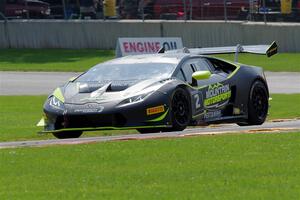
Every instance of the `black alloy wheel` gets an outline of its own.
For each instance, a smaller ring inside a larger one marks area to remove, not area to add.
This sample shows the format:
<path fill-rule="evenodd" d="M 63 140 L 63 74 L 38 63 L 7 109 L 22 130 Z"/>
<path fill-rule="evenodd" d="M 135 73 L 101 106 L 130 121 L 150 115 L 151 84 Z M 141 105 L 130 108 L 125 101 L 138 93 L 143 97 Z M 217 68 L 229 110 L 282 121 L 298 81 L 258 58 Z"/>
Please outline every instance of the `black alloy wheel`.
<path fill-rule="evenodd" d="M 180 131 L 185 129 L 189 123 L 191 119 L 191 112 L 190 99 L 187 91 L 182 88 L 177 88 L 174 93 L 172 97 L 172 101 L 171 106 L 172 110 L 171 115 L 172 113 L 172 130 L 175 131 Z"/>
<path fill-rule="evenodd" d="M 269 96 L 267 90 L 267 89 L 264 83 L 258 80 L 253 83 L 253 84 L 251 88 L 248 103 L 248 120 L 244 123 L 237 123 L 242 126 L 245 125 L 259 125 L 263 124 L 266 119 L 268 113 L 269 103 Z"/>
<path fill-rule="evenodd" d="M 267 115 L 268 109 L 268 99 L 264 88 L 260 87 L 255 87 L 253 91 L 252 102 L 253 107 L 255 112 L 256 117 L 261 121 L 265 119 Z"/>

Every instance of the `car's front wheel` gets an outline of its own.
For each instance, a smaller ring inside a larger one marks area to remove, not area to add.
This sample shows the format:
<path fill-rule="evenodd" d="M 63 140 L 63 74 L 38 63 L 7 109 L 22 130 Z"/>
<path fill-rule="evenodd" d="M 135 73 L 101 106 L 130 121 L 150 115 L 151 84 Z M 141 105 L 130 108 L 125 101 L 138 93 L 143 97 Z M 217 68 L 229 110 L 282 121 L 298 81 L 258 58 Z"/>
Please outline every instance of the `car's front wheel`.
<path fill-rule="evenodd" d="M 172 131 L 180 131 L 185 129 L 189 123 L 191 119 L 191 111 L 190 100 L 188 92 L 185 89 L 181 88 L 177 88 L 174 92 L 172 96 L 171 108 L 172 127 Z"/>
<path fill-rule="evenodd" d="M 249 125 L 261 125 L 266 119 L 268 113 L 269 103 L 269 98 L 266 86 L 260 80 L 254 82 L 251 88 L 248 103 L 248 119 L 246 122 L 242 123 L 238 123 L 238 125 L 242 126 Z"/>
<path fill-rule="evenodd" d="M 82 135 L 82 131 L 64 131 L 66 132 L 62 132 L 52 133 L 56 138 L 61 139 L 74 138 L 78 138 Z"/>

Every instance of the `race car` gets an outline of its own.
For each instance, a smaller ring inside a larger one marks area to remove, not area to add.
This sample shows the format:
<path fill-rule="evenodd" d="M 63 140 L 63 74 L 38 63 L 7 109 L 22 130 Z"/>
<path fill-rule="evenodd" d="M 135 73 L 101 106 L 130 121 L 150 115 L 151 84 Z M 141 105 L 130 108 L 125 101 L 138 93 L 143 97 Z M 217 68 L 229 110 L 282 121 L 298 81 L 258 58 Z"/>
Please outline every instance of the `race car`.
<path fill-rule="evenodd" d="M 266 45 L 223 47 L 189 49 L 185 48 L 180 50 L 166 51 L 162 49 L 156 54 L 138 55 L 122 57 L 98 64 L 55 90 L 47 99 L 44 105 L 44 116 L 37 125 L 45 127 L 43 133 L 51 133 L 58 138 L 75 138 L 80 137 L 83 131 L 88 131 L 110 129 L 116 130 L 127 129 L 136 129 L 141 133 L 150 133 L 164 131 L 181 131 L 190 125 L 220 123 L 236 123 L 240 125 L 261 125 L 267 117 L 269 105 L 269 92 L 267 83 L 262 67 L 249 66 L 209 56 L 210 54 L 225 53 L 235 53 L 237 62 L 238 53 L 245 52 L 263 54 L 271 56 L 277 53 L 277 46 L 274 41 L 270 46 Z"/>

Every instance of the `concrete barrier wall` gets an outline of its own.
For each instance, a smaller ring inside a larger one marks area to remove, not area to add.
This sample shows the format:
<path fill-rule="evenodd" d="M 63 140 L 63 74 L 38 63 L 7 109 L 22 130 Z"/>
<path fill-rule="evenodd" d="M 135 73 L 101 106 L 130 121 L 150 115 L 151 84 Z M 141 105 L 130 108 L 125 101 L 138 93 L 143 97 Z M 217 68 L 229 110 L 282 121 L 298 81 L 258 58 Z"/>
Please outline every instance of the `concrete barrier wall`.
<path fill-rule="evenodd" d="M 9 42 L 7 38 L 7 33 L 6 35 L 7 30 L 6 25 L 5 23 L 0 23 L 0 48 L 8 48 L 9 46 L 8 44 Z"/>
<path fill-rule="evenodd" d="M 187 22 L 173 21 L 145 21 L 147 22 L 126 20 L 118 21 L 68 21 L 61 20 L 57 21 L 48 20 L 28 21 L 16 21 L 0 22 L 0 48 L 75 48 L 73 49 L 84 48 L 115 49 L 117 37 L 175 37 L 173 36 L 182 37 L 184 46 L 191 47 L 205 47 L 244 44 L 264 44 L 269 43 L 274 40 L 278 42 L 281 52 L 300 52 L 300 24 L 292 24 L 272 23 L 268 24 L 258 23 L 229 22 L 213 21 L 191 21 Z"/>
<path fill-rule="evenodd" d="M 205 22 L 195 22 L 183 23 L 179 26 L 172 22 L 163 23 L 164 32 L 164 36 L 182 36 L 184 45 L 191 47 L 203 47 L 220 46 L 240 44 L 268 44 L 275 40 L 279 45 L 279 50 L 282 52 L 300 52 L 300 24 L 288 24 L 274 23 L 265 25 L 264 23 L 252 23 L 230 22 L 232 23 L 216 22 L 211 23 Z"/>

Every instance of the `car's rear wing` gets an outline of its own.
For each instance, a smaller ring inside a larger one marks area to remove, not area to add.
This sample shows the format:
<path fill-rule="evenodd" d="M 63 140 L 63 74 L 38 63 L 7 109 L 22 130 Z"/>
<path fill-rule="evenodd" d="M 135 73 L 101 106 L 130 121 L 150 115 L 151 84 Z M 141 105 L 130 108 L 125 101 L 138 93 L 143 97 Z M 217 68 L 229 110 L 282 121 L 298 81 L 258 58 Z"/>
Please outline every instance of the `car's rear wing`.
<path fill-rule="evenodd" d="M 177 50 L 167 51 L 167 53 L 178 52 L 189 53 L 199 55 L 205 55 L 220 54 L 224 54 L 235 53 L 235 62 L 239 61 L 238 60 L 238 54 L 240 53 L 244 53 L 261 54 L 266 55 L 270 57 L 278 52 L 278 47 L 275 41 L 270 44 L 272 45 L 245 45 L 243 46 L 239 44 L 236 46 L 215 47 L 205 48 L 185 48 Z M 158 53 L 163 53 L 161 49 Z"/>

